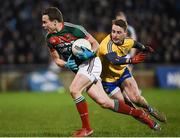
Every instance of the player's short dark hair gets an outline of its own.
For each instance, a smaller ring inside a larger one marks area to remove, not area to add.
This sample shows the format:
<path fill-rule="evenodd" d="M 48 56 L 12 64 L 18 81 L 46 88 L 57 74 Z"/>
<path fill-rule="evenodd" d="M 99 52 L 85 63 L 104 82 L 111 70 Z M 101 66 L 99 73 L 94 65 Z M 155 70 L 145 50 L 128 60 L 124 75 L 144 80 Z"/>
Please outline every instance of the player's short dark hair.
<path fill-rule="evenodd" d="M 42 14 L 44 15 L 48 15 L 49 16 L 49 20 L 51 21 L 56 20 L 59 22 L 63 22 L 63 17 L 61 12 L 58 8 L 54 7 L 50 7 L 46 9 L 45 9 Z"/>
<path fill-rule="evenodd" d="M 113 20 L 112 21 L 112 25 L 116 25 L 122 27 L 126 32 L 127 28 L 127 22 L 121 19 L 117 20 L 117 19 Z"/>

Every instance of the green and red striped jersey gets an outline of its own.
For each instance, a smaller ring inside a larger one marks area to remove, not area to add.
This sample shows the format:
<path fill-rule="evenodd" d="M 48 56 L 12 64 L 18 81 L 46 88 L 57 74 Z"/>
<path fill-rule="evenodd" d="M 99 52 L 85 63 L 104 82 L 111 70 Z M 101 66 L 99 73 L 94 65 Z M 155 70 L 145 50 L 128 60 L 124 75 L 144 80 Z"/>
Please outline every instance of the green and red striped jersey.
<path fill-rule="evenodd" d="M 51 49 L 55 49 L 62 58 L 63 56 L 63 58 L 66 62 L 68 58 L 72 53 L 72 45 L 74 41 L 80 38 L 86 38 L 88 37 L 88 33 L 82 26 L 73 24 L 72 23 L 64 22 L 64 25 L 62 30 L 58 32 L 54 33 L 50 33 L 46 35 L 47 46 Z M 54 45 L 52 41 L 50 39 L 54 37 L 58 38 L 58 43 Z M 79 63 L 78 59 L 74 56 L 73 55 L 72 59 L 75 59 L 77 63 Z"/>

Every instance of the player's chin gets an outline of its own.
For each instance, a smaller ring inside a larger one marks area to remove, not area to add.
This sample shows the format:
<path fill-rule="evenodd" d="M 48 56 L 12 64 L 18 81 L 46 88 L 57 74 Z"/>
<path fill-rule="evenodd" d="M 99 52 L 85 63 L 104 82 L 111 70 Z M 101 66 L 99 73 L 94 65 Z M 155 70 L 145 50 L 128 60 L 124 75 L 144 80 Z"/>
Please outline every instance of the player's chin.
<path fill-rule="evenodd" d="M 52 33 L 53 31 L 49 29 L 45 29 L 48 33 Z"/>
<path fill-rule="evenodd" d="M 119 40 L 113 40 L 112 39 L 113 43 L 118 44 L 119 44 Z"/>
<path fill-rule="evenodd" d="M 46 31 L 48 31 L 48 29 L 44 27 L 42 28 Z"/>

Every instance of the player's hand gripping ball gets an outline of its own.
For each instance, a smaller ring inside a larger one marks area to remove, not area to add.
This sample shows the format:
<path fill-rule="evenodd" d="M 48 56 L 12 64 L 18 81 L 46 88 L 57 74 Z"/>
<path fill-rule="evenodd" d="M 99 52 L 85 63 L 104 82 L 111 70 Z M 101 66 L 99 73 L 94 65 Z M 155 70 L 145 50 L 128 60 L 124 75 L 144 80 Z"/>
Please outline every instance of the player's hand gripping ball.
<path fill-rule="evenodd" d="M 79 39 L 78 39 L 73 43 L 72 47 L 72 51 L 75 56 L 82 60 L 86 60 L 95 56 L 95 54 L 91 49 L 91 45 L 89 41 L 85 39 L 81 39 L 83 38 Z"/>
<path fill-rule="evenodd" d="M 78 39 L 73 43 L 72 47 L 72 51 L 75 56 L 80 53 L 83 52 L 82 48 L 80 47 L 84 47 L 90 50 L 91 50 L 91 45 L 89 41 L 85 39 L 81 38 L 79 39 Z"/>

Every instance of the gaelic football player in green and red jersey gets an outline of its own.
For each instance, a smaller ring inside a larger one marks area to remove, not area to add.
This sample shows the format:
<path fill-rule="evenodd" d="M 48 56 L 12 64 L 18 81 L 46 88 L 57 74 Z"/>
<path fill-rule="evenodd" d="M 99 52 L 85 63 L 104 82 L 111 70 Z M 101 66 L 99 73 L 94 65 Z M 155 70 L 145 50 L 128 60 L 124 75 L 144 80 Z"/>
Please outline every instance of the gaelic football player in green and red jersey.
<path fill-rule="evenodd" d="M 42 24 L 43 28 L 47 31 L 47 35 L 46 39 L 48 47 L 49 47 L 52 58 L 56 64 L 60 67 L 66 67 L 72 71 L 76 74 L 69 88 L 70 89 L 70 93 L 75 103 L 81 119 L 82 123 L 82 128 L 74 132 L 72 136 L 88 136 L 92 134 L 93 130 L 90 125 L 88 113 L 88 107 L 85 98 L 82 94 L 82 90 L 86 90 L 88 95 L 95 101 L 104 108 L 107 108 L 116 112 L 126 114 L 135 117 L 139 120 L 146 124 L 151 128 L 157 130 L 158 125 L 154 120 L 150 119 L 146 113 L 140 109 L 136 109 L 127 105 L 122 101 L 110 99 L 104 91 L 101 82 L 100 76 L 102 68 L 100 59 L 94 55 L 99 46 L 98 42 L 86 31 L 83 27 L 69 23 L 63 21 L 63 16 L 59 9 L 55 7 L 49 7 L 43 11 L 42 18 Z M 72 54 L 72 50 L 71 50 L 73 42 L 80 38 L 85 38 L 91 43 L 93 52 L 85 48 L 82 48 L 83 52 L 76 57 Z"/>

